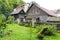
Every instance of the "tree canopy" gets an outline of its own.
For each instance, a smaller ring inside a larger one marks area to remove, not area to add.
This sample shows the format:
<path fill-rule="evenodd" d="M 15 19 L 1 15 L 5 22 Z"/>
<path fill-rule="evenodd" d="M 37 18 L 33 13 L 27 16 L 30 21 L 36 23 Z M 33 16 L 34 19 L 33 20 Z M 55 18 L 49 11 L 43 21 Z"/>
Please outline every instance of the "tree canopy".
<path fill-rule="evenodd" d="M 6 16 L 10 15 L 8 14 L 12 12 L 14 8 L 15 8 L 19 5 L 21 5 L 25 3 L 23 0 L 0 0 L 0 13 L 2 13 Z"/>

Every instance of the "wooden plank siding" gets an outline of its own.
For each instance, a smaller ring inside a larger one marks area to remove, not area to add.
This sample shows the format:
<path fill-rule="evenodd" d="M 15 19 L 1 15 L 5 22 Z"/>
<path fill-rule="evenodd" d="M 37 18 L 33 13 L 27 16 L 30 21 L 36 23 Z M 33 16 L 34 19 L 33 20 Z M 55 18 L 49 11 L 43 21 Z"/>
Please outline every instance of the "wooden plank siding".
<path fill-rule="evenodd" d="M 46 21 L 47 17 L 48 17 L 47 13 L 42 10 L 36 6 L 34 5 L 33 5 L 28 12 L 27 18 L 34 18 L 32 17 L 37 18 L 39 17 L 41 21 L 41 22 Z"/>
<path fill-rule="evenodd" d="M 28 17 L 29 15 L 32 16 L 36 16 L 34 17 L 41 16 L 47 16 L 46 12 L 45 12 L 34 5 L 35 6 L 32 6 L 28 12 Z"/>

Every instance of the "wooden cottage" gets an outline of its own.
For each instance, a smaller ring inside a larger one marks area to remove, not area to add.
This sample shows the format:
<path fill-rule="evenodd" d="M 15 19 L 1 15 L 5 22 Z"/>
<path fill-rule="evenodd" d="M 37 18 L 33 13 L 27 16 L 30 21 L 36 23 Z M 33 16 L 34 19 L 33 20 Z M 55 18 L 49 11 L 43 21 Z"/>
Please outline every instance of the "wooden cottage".
<path fill-rule="evenodd" d="M 15 17 L 15 19 L 18 19 L 18 23 L 20 23 L 20 22 L 26 22 L 27 21 L 27 22 L 32 22 L 33 24 L 37 22 L 37 23 L 48 23 L 48 22 L 50 23 L 51 22 L 53 21 L 53 22 L 59 22 L 60 20 L 58 20 L 60 18 L 60 14 L 58 13 L 57 15 L 56 13 L 50 10 L 48 10 L 44 8 L 37 4 L 37 3 L 28 3 L 17 7 L 17 8 L 14 9 L 14 11 L 10 14 L 13 15 Z M 57 20 L 55 20 L 57 18 Z M 54 21 L 53 20 L 54 19 Z M 54 19 L 55 18 L 55 19 Z"/>

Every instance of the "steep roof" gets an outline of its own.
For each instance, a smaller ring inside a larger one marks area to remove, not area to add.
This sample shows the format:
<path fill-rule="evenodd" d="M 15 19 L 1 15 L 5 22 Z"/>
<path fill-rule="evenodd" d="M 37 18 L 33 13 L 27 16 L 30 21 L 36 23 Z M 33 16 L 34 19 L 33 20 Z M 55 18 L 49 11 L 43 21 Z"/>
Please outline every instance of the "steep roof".
<path fill-rule="evenodd" d="M 16 8 L 14 10 L 11 14 L 17 14 L 23 9 L 26 14 L 34 4 L 36 6 L 45 12 L 49 15 L 57 17 L 60 17 L 60 14 L 56 14 L 56 13 L 50 10 L 48 10 L 44 8 L 37 4 L 29 3 L 27 3 L 21 6 L 19 6 Z M 33 5 L 32 6 L 32 4 L 33 4 Z"/>
<path fill-rule="evenodd" d="M 22 10 L 24 10 L 25 13 L 29 8 L 31 5 L 30 3 L 26 3 L 26 4 L 21 5 L 14 9 L 12 13 L 10 14 L 17 14 Z"/>
<path fill-rule="evenodd" d="M 38 7 L 49 15 L 56 17 L 60 17 L 60 16 L 59 12 L 58 14 L 50 10 L 44 8 L 37 4 L 36 6 Z M 59 11 L 60 13 L 60 10 Z"/>
<path fill-rule="evenodd" d="M 51 10 L 56 13 L 54 14 L 60 14 L 60 9 L 55 9 L 57 10 Z"/>

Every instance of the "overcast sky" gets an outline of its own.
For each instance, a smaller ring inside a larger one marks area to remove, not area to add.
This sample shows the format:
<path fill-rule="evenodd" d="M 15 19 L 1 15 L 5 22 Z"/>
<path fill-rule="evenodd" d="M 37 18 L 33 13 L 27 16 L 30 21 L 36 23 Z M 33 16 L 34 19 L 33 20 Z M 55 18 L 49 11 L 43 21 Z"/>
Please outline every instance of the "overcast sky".
<path fill-rule="evenodd" d="M 37 3 L 41 6 L 47 9 L 51 10 L 60 9 L 60 0 L 22 0 L 26 2 L 26 3 L 30 3 L 31 1 L 35 1 Z"/>

